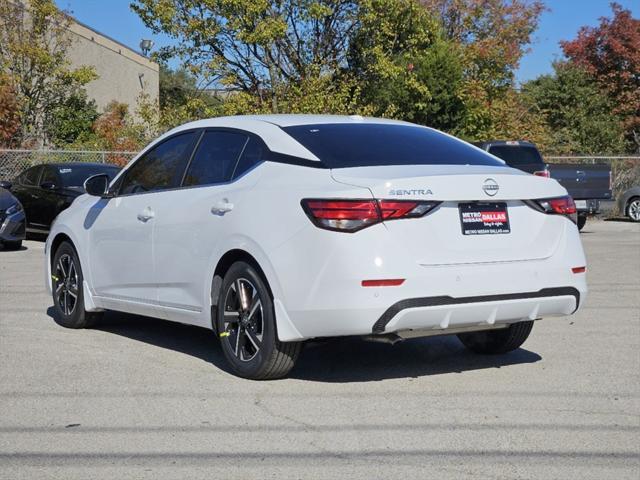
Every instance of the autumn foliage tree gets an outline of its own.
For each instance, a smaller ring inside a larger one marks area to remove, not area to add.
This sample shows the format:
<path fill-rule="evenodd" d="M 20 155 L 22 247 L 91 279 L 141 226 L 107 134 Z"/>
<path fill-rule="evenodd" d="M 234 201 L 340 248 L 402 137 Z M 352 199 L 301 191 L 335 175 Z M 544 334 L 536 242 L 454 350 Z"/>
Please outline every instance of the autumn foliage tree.
<path fill-rule="evenodd" d="M 0 148 L 5 148 L 15 146 L 16 135 L 20 128 L 20 105 L 13 87 L 10 82 L 4 77 L 0 75 Z"/>
<path fill-rule="evenodd" d="M 94 123 L 93 128 L 95 135 L 93 142 L 93 148 L 115 152 L 129 152 L 139 150 L 144 144 L 145 140 L 144 132 L 141 126 L 133 124 L 130 118 L 127 105 L 113 101 L 107 106 L 104 112 Z M 109 158 L 109 162 L 124 166 L 128 160 L 128 156 L 121 156 L 116 153 Z"/>
<path fill-rule="evenodd" d="M 611 3 L 613 18 L 602 17 L 597 27 L 582 27 L 574 40 L 561 42 L 564 53 L 570 62 L 582 68 L 597 81 L 601 88 L 607 92 L 612 100 L 614 113 L 621 116 L 629 139 L 635 139 L 636 149 L 640 152 L 640 20 L 633 18 L 630 10 L 624 9 L 617 3 Z"/>

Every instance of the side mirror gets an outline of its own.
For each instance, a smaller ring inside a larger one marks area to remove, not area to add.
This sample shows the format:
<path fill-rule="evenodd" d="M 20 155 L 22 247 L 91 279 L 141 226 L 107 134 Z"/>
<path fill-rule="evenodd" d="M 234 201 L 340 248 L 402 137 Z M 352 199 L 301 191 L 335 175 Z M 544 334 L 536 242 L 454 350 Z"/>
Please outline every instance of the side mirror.
<path fill-rule="evenodd" d="M 107 174 L 99 174 L 89 177 L 84 183 L 84 188 L 87 194 L 94 196 L 104 197 L 107 196 L 109 184 L 109 178 Z"/>
<path fill-rule="evenodd" d="M 45 190 L 54 190 L 58 188 L 56 184 L 55 183 L 50 181 L 47 181 L 40 184 L 40 187 Z"/>
<path fill-rule="evenodd" d="M 12 183 L 9 181 L 0 181 L 0 188 L 5 188 L 3 189 L 10 190 L 12 187 Z"/>

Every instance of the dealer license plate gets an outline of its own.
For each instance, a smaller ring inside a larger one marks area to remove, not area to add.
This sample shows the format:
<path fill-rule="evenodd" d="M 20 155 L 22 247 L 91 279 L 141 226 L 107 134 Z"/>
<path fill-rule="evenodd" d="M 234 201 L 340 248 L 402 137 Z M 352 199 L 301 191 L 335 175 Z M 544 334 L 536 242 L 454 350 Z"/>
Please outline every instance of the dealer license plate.
<path fill-rule="evenodd" d="M 464 235 L 504 234 L 510 233 L 510 227 L 506 203 L 500 202 L 475 202 L 471 203 L 460 203 L 459 208 L 462 231 Z"/>

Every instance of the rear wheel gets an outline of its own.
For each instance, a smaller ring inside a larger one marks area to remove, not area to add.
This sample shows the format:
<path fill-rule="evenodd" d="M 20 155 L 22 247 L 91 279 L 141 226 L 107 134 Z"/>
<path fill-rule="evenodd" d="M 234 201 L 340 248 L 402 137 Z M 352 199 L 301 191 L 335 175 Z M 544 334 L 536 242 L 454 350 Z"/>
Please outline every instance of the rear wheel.
<path fill-rule="evenodd" d="M 635 222 L 640 222 L 640 197 L 635 197 L 630 200 L 627 206 L 626 213 L 631 220 Z"/>
<path fill-rule="evenodd" d="M 301 342 L 279 342 L 277 335 L 273 303 L 266 282 L 254 267 L 244 262 L 235 262 L 224 276 L 217 312 L 216 324 L 224 354 L 234 373 L 242 377 L 253 379 L 273 379 L 285 376 L 292 369 L 301 349 Z"/>
<path fill-rule="evenodd" d="M 579 215 L 577 221 L 577 226 L 579 231 L 581 231 L 585 225 L 587 221 L 587 216 L 585 215 Z"/>
<path fill-rule="evenodd" d="M 62 326 L 69 328 L 86 328 L 91 326 L 102 317 L 102 312 L 86 312 L 84 307 L 83 288 L 83 275 L 78 256 L 72 245 L 64 241 L 55 252 L 52 268 L 52 291 L 55 313 L 55 321 Z"/>
<path fill-rule="evenodd" d="M 475 332 L 459 334 L 458 337 L 465 347 L 476 353 L 485 354 L 503 354 L 514 350 L 520 347 L 527 339 L 532 329 L 533 321 L 524 321 L 515 323 L 504 329 Z"/>

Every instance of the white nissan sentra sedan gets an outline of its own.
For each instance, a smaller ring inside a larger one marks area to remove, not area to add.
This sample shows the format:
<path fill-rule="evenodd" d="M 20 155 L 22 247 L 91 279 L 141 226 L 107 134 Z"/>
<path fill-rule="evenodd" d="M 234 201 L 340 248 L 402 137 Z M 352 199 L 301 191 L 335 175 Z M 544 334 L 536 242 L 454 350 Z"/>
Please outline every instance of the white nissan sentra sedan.
<path fill-rule="evenodd" d="M 575 203 L 556 181 L 514 170 L 484 151 L 434 129 L 397 121 L 344 116 L 265 115 L 208 119 L 180 126 L 152 142 L 109 184 L 105 174 L 87 179 L 86 190 L 54 223 L 46 245 L 47 284 L 52 294 L 58 323 L 68 328 L 90 327 L 104 310 L 129 312 L 213 329 L 233 372 L 242 377 L 264 379 L 284 376 L 291 370 L 305 339 L 353 335 L 391 341 L 412 337 L 455 334 L 468 349 L 483 354 L 501 354 L 518 348 L 527 338 L 536 319 L 573 314 L 584 301 L 586 262 L 577 228 Z"/>

